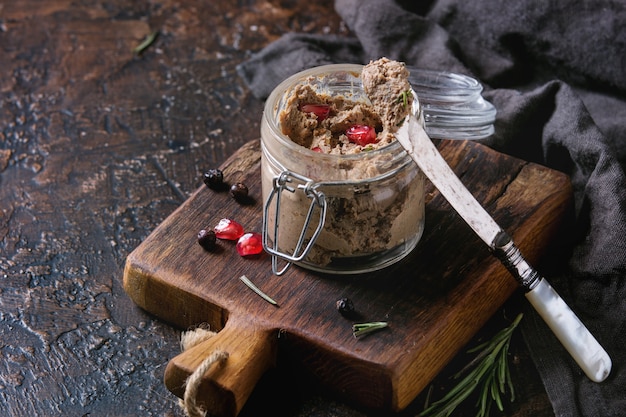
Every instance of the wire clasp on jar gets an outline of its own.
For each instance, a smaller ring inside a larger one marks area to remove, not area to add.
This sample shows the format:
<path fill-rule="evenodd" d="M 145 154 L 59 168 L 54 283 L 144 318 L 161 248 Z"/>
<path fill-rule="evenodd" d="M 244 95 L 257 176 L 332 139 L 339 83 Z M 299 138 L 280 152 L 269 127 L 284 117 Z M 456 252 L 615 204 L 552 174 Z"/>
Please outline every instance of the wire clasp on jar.
<path fill-rule="evenodd" d="M 273 179 L 272 189 L 264 205 L 263 226 L 263 245 L 266 251 L 272 255 L 272 270 L 275 275 L 283 275 L 292 263 L 301 261 L 306 257 L 322 230 L 325 222 L 327 207 L 324 193 L 317 188 L 322 184 L 316 183 L 311 179 L 289 171 L 283 171 Z M 282 252 L 279 248 L 279 241 L 281 198 L 283 191 L 287 191 L 293 193 L 300 189 L 311 201 L 303 226 L 292 254 Z M 319 208 L 319 222 L 310 238 L 305 243 L 307 232 L 316 208 Z M 270 235 L 270 224 L 269 217 L 272 204 L 274 202 L 275 214 L 272 233 Z M 278 258 L 284 259 L 288 263 L 281 268 L 278 267 Z"/>

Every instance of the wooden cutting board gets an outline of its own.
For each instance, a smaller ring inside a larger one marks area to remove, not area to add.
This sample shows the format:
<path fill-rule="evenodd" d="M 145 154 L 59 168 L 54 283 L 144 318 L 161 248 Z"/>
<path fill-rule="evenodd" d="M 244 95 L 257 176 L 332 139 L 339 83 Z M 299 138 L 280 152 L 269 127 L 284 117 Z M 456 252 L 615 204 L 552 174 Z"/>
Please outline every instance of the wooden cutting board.
<path fill-rule="evenodd" d="M 213 366 L 202 378 L 199 399 L 211 415 L 236 416 L 261 376 L 284 354 L 301 366 L 300 370 L 350 400 L 364 406 L 399 411 L 407 406 L 517 289 L 517 283 L 431 185 L 427 185 L 425 233 L 417 248 L 401 262 L 378 272 L 355 276 L 328 276 L 293 267 L 282 277 L 272 275 L 270 258 L 266 253 L 253 259 L 240 257 L 233 242 L 220 242 L 216 253 L 205 252 L 195 240 L 199 229 L 213 227 L 224 216 L 236 220 L 248 230 L 261 232 L 262 212 L 259 140 L 246 144 L 221 167 L 228 183 L 243 181 L 249 188 L 253 204 L 240 205 L 225 192 L 217 192 L 202 186 L 128 256 L 124 274 L 124 288 L 136 304 L 159 317 L 184 329 L 205 323 L 218 334 L 171 360 L 165 372 L 166 387 L 182 398 L 186 379 L 208 355 L 219 349 L 230 354 L 224 362 Z M 572 191 L 567 175 L 498 153 L 478 143 L 462 141 L 436 141 L 439 150 L 467 187 L 512 237 L 530 262 L 535 264 L 558 231 L 565 214 L 571 209 Z M 386 321 L 390 327 L 357 340 L 350 329 L 355 321 Z M 336 309 L 336 301 L 348 296 L 359 315 L 358 319 L 345 318 Z M 279 304 L 278 308 L 267 302 L 238 280 L 244 274 Z"/>

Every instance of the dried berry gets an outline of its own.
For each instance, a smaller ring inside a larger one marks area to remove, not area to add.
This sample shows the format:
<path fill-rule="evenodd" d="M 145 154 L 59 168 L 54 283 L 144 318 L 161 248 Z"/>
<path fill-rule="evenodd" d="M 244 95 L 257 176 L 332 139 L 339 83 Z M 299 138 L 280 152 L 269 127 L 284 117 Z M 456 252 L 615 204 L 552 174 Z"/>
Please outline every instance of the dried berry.
<path fill-rule="evenodd" d="M 240 182 L 237 182 L 230 187 L 230 195 L 236 200 L 240 202 L 243 202 L 247 200 L 248 196 L 248 187 L 244 184 Z"/>
<path fill-rule="evenodd" d="M 198 242 L 205 250 L 210 251 L 214 250 L 216 246 L 216 233 L 211 230 L 202 229 L 198 233 L 197 238 Z"/>
<path fill-rule="evenodd" d="M 223 172 L 219 169 L 211 169 L 203 174 L 203 181 L 206 186 L 212 189 L 220 189 L 224 187 L 224 181 Z"/>
<path fill-rule="evenodd" d="M 347 129 L 346 134 L 349 141 L 357 144 L 363 146 L 373 143 L 377 143 L 377 135 L 375 129 L 369 126 L 363 125 L 354 125 Z"/>
<path fill-rule="evenodd" d="M 355 313 L 355 309 L 352 301 L 348 298 L 340 298 L 336 303 L 336 307 L 339 312 L 344 315 L 351 315 Z"/>
<path fill-rule="evenodd" d="M 214 227 L 214 231 L 218 239 L 231 240 L 238 240 L 244 233 L 244 228 L 240 224 L 235 221 L 230 219 L 225 218 L 221 219 L 217 226 Z"/>
<path fill-rule="evenodd" d="M 239 238 L 236 246 L 237 252 L 242 256 L 248 256 L 260 254 L 263 250 L 262 241 L 262 237 L 260 233 L 254 232 L 246 233 Z"/>

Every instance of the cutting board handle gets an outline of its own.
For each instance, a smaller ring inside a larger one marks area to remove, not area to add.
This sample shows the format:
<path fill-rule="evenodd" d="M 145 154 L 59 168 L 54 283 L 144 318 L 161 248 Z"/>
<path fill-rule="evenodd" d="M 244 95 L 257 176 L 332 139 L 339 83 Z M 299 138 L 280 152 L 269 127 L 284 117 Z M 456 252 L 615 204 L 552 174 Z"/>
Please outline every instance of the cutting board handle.
<path fill-rule="evenodd" d="M 201 378 L 198 386 L 196 401 L 208 414 L 223 417 L 233 417 L 237 416 L 262 375 L 269 369 L 274 366 L 276 361 L 277 339 L 275 332 L 262 328 L 253 322 L 229 318 L 224 328 L 213 336 L 176 356 L 167 365 L 164 376 L 164 381 L 167 388 L 180 398 L 184 398 L 188 377 L 210 356 L 216 352 L 225 352 L 227 357 L 211 365 Z"/>

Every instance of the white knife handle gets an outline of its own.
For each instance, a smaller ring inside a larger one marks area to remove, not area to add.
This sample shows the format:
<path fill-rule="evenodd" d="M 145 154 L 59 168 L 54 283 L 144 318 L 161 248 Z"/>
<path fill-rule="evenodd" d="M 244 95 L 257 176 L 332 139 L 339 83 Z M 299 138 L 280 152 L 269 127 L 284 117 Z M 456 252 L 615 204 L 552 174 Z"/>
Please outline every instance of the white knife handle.
<path fill-rule="evenodd" d="M 612 362 L 607 353 L 570 308 L 546 280 L 542 279 L 533 290 L 526 293 L 526 297 L 552 330 L 559 340 L 591 381 L 601 382 L 607 378 L 611 370 Z"/>
<path fill-rule="evenodd" d="M 494 253 L 508 269 L 526 291 L 526 297 L 541 316 L 562 344 L 585 373 L 592 381 L 601 382 L 607 378 L 611 370 L 612 362 L 607 353 L 571 309 L 546 280 L 541 277 L 524 259 L 519 250 L 514 244 L 511 238 L 506 233 L 502 232 L 494 240 L 492 248 Z"/>

